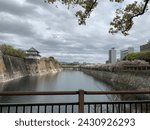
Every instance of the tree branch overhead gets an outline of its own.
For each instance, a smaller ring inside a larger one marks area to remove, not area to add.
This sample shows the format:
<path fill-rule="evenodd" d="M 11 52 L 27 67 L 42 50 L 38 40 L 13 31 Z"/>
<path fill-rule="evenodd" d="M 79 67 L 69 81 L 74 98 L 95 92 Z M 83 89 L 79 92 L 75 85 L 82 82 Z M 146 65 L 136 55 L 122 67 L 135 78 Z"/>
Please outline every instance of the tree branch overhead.
<path fill-rule="evenodd" d="M 117 9 L 116 12 L 116 16 L 110 24 L 111 27 L 110 28 L 109 33 L 113 34 L 116 33 L 120 32 L 124 35 L 127 36 L 129 31 L 132 27 L 134 23 L 133 20 L 136 17 L 143 15 L 148 9 L 148 4 L 150 0 L 143 0 L 143 2 L 140 2 L 136 1 L 130 4 L 126 5 L 125 9 Z M 82 7 L 83 10 L 78 10 L 75 15 L 78 17 L 78 21 L 79 25 L 86 25 L 86 19 L 90 17 L 90 15 L 92 12 L 97 6 L 100 1 L 98 3 L 98 0 L 46 0 L 48 3 L 53 4 L 56 2 L 61 2 L 63 4 L 67 5 L 69 8 L 71 4 L 72 5 L 74 6 L 77 5 L 81 7 Z M 107 0 L 111 2 L 123 3 L 125 1 L 123 0 Z"/>

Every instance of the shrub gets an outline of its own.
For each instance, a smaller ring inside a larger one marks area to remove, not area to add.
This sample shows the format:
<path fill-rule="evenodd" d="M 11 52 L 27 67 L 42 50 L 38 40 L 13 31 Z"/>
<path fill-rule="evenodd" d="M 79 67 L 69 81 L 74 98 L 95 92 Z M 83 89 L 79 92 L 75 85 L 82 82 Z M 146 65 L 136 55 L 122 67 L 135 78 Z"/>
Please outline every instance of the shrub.
<path fill-rule="evenodd" d="M 16 49 L 12 46 L 10 45 L 2 44 L 1 46 L 0 44 L 0 48 L 1 52 L 5 55 L 8 55 L 17 57 L 21 58 L 25 58 L 25 52 L 24 51 L 20 49 Z"/>
<path fill-rule="evenodd" d="M 144 52 L 140 52 L 129 54 L 123 59 L 125 60 L 142 60 L 146 61 L 150 63 L 150 51 L 142 51 Z"/>

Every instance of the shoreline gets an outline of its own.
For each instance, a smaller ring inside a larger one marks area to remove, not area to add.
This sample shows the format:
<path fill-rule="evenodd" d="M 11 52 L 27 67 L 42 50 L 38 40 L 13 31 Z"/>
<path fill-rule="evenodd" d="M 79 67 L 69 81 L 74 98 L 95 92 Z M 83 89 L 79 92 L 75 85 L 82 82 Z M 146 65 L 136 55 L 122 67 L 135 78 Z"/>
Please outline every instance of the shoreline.
<path fill-rule="evenodd" d="M 9 82 L 19 79 L 26 77 L 38 77 L 51 74 L 55 74 L 62 71 L 62 69 L 58 69 L 60 70 L 52 70 L 51 72 L 39 74 L 29 74 L 24 76 L 20 76 L 15 78 L 4 79 L 5 81 L 0 82 L 0 84 L 8 83 Z"/>

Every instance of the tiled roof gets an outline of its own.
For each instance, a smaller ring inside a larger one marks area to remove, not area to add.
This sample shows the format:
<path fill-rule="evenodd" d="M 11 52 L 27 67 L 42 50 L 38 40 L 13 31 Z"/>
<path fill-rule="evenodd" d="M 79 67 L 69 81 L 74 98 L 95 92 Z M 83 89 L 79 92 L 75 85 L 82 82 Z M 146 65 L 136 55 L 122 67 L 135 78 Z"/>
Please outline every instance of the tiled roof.
<path fill-rule="evenodd" d="M 40 52 L 38 51 L 34 48 L 33 47 L 28 50 L 26 51 L 31 52 Z"/>

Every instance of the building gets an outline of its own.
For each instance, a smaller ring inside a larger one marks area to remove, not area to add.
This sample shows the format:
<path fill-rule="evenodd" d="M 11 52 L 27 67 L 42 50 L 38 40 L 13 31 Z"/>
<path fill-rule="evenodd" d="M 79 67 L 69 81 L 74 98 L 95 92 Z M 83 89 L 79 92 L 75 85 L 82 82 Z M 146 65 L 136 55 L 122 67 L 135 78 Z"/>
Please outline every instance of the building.
<path fill-rule="evenodd" d="M 134 53 L 134 48 L 132 47 L 128 47 L 128 49 L 122 50 L 120 52 L 120 58 L 122 61 L 125 57 L 126 56 L 129 54 Z"/>
<path fill-rule="evenodd" d="M 109 50 L 109 63 L 114 64 L 118 61 L 117 60 L 116 52 L 115 48 L 111 48 L 113 49 Z"/>
<path fill-rule="evenodd" d="M 76 61 L 71 64 L 77 65 L 81 64 L 80 63 Z"/>
<path fill-rule="evenodd" d="M 140 51 L 150 51 L 150 41 L 148 41 L 147 44 L 141 45 L 140 47 Z"/>
<path fill-rule="evenodd" d="M 109 64 L 110 63 L 108 59 L 106 62 L 106 64 Z"/>
<path fill-rule="evenodd" d="M 39 51 L 38 51 L 34 48 L 33 47 L 31 48 L 30 49 L 26 51 L 26 59 L 40 59 L 42 57 L 39 55 Z"/>

